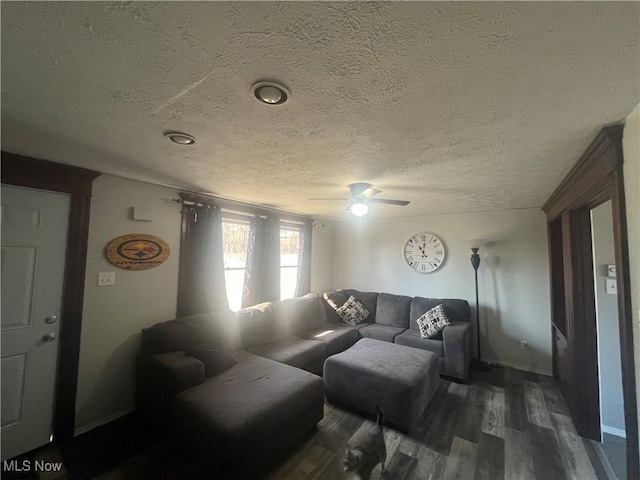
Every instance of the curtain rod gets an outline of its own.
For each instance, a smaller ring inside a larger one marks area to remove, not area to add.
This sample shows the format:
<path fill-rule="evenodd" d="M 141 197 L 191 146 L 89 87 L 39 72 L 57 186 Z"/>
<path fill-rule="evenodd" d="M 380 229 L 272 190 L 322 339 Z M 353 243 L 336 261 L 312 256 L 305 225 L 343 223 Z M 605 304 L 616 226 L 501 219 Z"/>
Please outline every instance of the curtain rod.
<path fill-rule="evenodd" d="M 174 199 L 175 201 L 183 204 L 188 203 L 219 206 L 220 208 L 229 210 L 234 213 L 249 213 L 255 215 L 263 215 L 265 216 L 269 214 L 276 215 L 283 220 L 288 220 L 303 223 L 313 223 L 314 219 L 300 215 L 280 210 L 221 198 L 213 196 L 207 196 L 184 192 L 180 192 L 180 199 Z"/>

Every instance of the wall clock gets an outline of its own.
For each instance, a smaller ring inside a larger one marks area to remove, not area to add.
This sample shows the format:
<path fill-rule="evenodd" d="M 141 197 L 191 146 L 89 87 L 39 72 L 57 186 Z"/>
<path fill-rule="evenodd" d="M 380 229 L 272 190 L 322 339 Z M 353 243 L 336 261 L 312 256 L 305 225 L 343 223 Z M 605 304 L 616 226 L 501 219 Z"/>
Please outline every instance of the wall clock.
<path fill-rule="evenodd" d="M 446 258 L 446 250 L 443 242 L 438 236 L 424 231 L 413 236 L 406 241 L 403 251 L 403 257 L 408 266 L 417 272 L 422 273 L 431 273 L 439 269 L 443 264 Z"/>

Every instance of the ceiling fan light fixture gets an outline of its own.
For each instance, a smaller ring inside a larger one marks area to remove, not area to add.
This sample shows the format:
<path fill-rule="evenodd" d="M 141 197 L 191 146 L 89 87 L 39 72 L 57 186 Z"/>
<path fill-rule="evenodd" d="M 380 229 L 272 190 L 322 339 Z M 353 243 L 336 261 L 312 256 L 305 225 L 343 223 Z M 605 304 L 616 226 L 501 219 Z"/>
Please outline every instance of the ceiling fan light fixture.
<path fill-rule="evenodd" d="M 361 217 L 367 214 L 368 212 L 368 206 L 365 202 L 361 200 L 357 200 L 357 201 L 353 203 L 350 207 L 350 209 L 351 213 L 357 217 Z"/>
<path fill-rule="evenodd" d="M 255 98 L 261 103 L 273 106 L 278 106 L 283 104 L 288 101 L 288 100 L 291 95 L 290 91 L 283 85 L 272 81 L 260 81 L 251 86 L 251 90 Z"/>
<path fill-rule="evenodd" d="M 179 132 L 167 132 L 164 136 L 171 141 L 179 145 L 185 146 L 192 145 L 196 143 L 196 139 L 191 135 Z"/>

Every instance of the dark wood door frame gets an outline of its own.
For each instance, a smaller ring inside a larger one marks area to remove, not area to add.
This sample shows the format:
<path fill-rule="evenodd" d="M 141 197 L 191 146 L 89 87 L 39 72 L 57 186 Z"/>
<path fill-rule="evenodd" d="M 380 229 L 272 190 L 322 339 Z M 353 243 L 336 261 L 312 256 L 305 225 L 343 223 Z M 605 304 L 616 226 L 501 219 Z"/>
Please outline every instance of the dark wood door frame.
<path fill-rule="evenodd" d="M 597 367 L 597 339 L 593 276 L 590 213 L 591 209 L 608 200 L 612 202 L 615 258 L 617 272 L 618 310 L 625 424 L 627 440 L 627 478 L 639 478 L 638 426 L 634 358 L 633 329 L 626 215 L 624 194 L 622 137 L 623 124 L 603 128 L 573 168 L 543 206 L 548 224 L 550 259 L 557 258 L 559 252 L 551 250 L 554 245 L 562 244 L 562 269 L 557 268 L 557 260 L 550 268 L 552 299 L 556 288 L 562 283 L 564 300 L 564 319 L 558 312 L 557 305 L 552 305 L 553 334 L 564 333 L 568 347 L 568 378 L 559 378 L 578 433 L 583 436 L 600 440 L 599 389 Z M 557 222 L 552 229 L 552 222 L 561 218 L 562 230 L 558 233 Z M 554 377 L 558 371 L 554 355 Z"/>
<path fill-rule="evenodd" d="M 64 284 L 58 355 L 58 371 L 56 380 L 54 421 L 53 430 L 55 439 L 60 440 L 72 438 L 75 430 L 75 413 L 83 304 L 92 182 L 101 173 L 89 170 L 2 152 L 1 161 L 3 184 L 25 187 L 69 194 L 71 196 Z"/>

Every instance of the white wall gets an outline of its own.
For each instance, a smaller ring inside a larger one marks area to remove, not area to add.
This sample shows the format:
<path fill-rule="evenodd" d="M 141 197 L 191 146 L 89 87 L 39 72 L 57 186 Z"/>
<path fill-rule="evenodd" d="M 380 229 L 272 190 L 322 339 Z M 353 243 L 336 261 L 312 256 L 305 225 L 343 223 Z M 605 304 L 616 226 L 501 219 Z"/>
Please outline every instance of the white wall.
<path fill-rule="evenodd" d="M 81 433 L 132 411 L 135 407 L 135 360 L 139 347 L 140 330 L 158 322 L 176 318 L 181 218 L 179 205 L 168 200 L 178 198 L 178 191 L 109 175 L 102 175 L 94 182 L 90 223 L 76 413 L 76 432 Z M 162 238 L 171 247 L 171 255 L 163 265 L 149 270 L 133 271 L 118 268 L 109 263 L 104 254 L 107 243 L 114 238 L 129 233 L 151 234 Z M 320 292 L 331 290 L 333 275 L 333 224 L 324 221 L 324 227 L 315 227 L 313 231 L 311 289 Z M 133 206 L 152 209 L 153 222 L 131 221 L 129 209 Z M 116 272 L 116 286 L 97 287 L 98 272 Z"/>
<path fill-rule="evenodd" d="M 180 206 L 167 200 L 178 196 L 173 190 L 103 174 L 94 181 L 89 237 L 76 412 L 76 431 L 81 432 L 113 419 L 134 409 L 135 363 L 141 329 L 158 322 L 175 318 L 176 311 L 180 237 Z M 169 244 L 171 251 L 170 257 L 163 265 L 147 270 L 134 271 L 117 268 L 108 262 L 104 253 L 107 243 L 115 237 L 131 233 L 151 234 L 159 237 Z M 128 209 L 133 206 L 152 209 L 153 222 L 130 221 Z M 116 272 L 116 286 L 97 287 L 98 272 Z"/>
<path fill-rule="evenodd" d="M 624 177 L 625 199 L 627 218 L 628 242 L 631 288 L 631 297 L 633 316 L 635 366 L 638 415 L 640 419 L 640 104 L 633 109 L 626 119 L 623 137 L 623 148 L 624 162 L 623 171 Z"/>
<path fill-rule="evenodd" d="M 467 239 L 483 238 L 499 242 L 487 252 L 480 252 L 482 259 L 479 271 L 479 289 L 481 315 L 483 360 L 547 374 L 551 374 L 551 330 L 546 222 L 544 214 L 538 209 L 504 211 L 388 219 L 355 219 L 335 225 L 334 262 L 334 288 L 354 288 L 365 291 L 377 291 L 414 296 L 460 298 L 468 300 L 474 313 L 475 299 L 473 272 L 470 262 L 471 249 L 463 241 Z M 422 231 L 434 232 L 444 240 L 448 254 L 446 262 L 437 272 L 430 274 L 417 274 L 405 264 L 402 255 L 403 243 L 412 235 Z M 528 340 L 530 351 L 525 351 L 520 348 L 520 340 Z"/>
<path fill-rule="evenodd" d="M 612 210 L 611 200 L 591 210 L 593 255 L 594 259 L 594 288 L 595 292 L 598 346 L 598 361 L 600 392 L 601 422 L 603 431 L 614 435 L 625 436 L 624 407 L 623 397 L 617 295 L 606 293 L 606 280 L 616 280 L 608 276 L 607 265 L 615 265 L 615 257 Z"/>
<path fill-rule="evenodd" d="M 321 293 L 332 290 L 333 282 L 333 242 L 334 224 L 326 221 L 317 221 L 313 227 L 312 250 L 311 273 L 311 291 Z"/>

